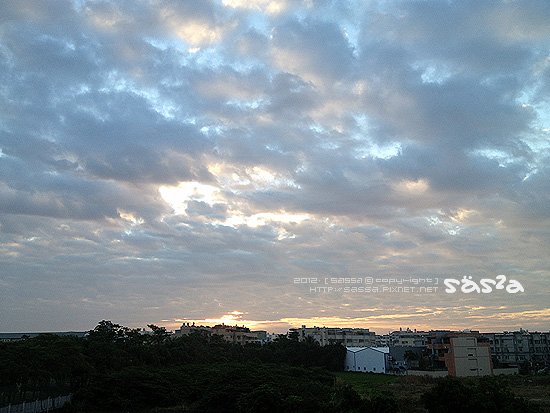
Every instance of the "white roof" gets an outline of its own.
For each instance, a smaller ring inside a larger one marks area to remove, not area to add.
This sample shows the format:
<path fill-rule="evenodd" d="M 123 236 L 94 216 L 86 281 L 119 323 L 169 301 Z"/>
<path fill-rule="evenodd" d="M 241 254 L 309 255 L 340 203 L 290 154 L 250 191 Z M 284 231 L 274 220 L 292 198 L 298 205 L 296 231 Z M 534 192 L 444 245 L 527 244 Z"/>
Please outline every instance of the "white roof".
<path fill-rule="evenodd" d="M 347 351 L 354 352 L 358 352 L 363 350 L 368 349 L 376 351 L 383 353 L 389 354 L 389 347 L 346 347 Z"/>

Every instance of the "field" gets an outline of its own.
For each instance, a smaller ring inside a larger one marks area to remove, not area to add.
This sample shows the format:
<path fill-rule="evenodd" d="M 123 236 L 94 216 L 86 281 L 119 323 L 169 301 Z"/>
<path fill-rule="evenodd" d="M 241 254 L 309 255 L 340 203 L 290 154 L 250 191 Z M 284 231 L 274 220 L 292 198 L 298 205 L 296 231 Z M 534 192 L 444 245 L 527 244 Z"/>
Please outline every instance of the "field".
<path fill-rule="evenodd" d="M 386 375 L 370 373 L 350 372 L 341 372 L 336 374 L 338 381 L 351 385 L 362 397 L 369 398 L 376 394 L 383 393 L 388 393 L 396 397 L 401 412 L 423 413 L 427 412 L 420 399 L 422 394 L 433 387 L 440 379 L 436 379 L 427 377 Z M 503 384 L 507 384 L 514 395 L 522 397 L 536 405 L 546 413 L 550 413 L 550 376 L 509 376 L 501 378 Z M 466 380 L 478 380 L 473 377 Z"/>

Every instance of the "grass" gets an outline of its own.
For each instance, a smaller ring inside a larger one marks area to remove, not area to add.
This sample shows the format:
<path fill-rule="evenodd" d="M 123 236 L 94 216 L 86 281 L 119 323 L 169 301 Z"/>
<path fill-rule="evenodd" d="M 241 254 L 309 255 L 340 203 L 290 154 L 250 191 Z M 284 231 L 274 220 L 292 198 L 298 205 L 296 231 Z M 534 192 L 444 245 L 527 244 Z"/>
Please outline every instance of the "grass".
<path fill-rule="evenodd" d="M 389 384 L 395 383 L 399 380 L 399 376 L 372 373 L 352 372 L 338 372 L 336 375 L 338 381 L 351 385 L 362 397 L 370 397 L 374 392 L 379 391 L 386 390 Z"/>
<path fill-rule="evenodd" d="M 419 396 L 434 386 L 441 379 L 417 376 L 397 376 L 371 373 L 351 372 L 337 372 L 337 381 L 351 385 L 363 398 L 369 398 L 375 394 L 385 392 L 392 394 L 397 400 L 400 412 L 415 413 L 426 413 Z M 523 397 L 540 407 L 544 413 L 550 413 L 550 376 L 513 376 L 501 377 L 501 380 L 509 385 L 512 392 L 517 396 Z M 474 377 L 464 380 L 476 380 Z"/>

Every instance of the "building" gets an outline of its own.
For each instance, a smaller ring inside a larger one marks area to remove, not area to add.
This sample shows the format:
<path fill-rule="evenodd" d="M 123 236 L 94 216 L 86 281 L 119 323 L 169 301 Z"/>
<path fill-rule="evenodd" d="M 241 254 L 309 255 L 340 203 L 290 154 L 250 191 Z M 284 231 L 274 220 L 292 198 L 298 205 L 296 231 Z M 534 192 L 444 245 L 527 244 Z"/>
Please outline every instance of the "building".
<path fill-rule="evenodd" d="M 426 346 L 428 333 L 424 332 L 417 332 L 415 328 L 415 330 L 411 330 L 407 328 L 406 330 L 395 331 L 389 334 L 389 346 L 398 346 L 419 347 Z"/>
<path fill-rule="evenodd" d="M 431 350 L 433 367 L 443 369 L 447 369 L 449 375 L 457 377 L 478 376 L 493 375 L 490 347 L 488 340 L 480 336 L 478 332 L 458 332 L 454 333 L 446 332 L 435 332 L 428 340 L 428 349 Z"/>
<path fill-rule="evenodd" d="M 417 369 L 421 367 L 420 363 L 426 350 L 426 346 L 390 346 L 389 350 L 391 366 L 395 372 L 403 372 L 409 369 Z"/>
<path fill-rule="evenodd" d="M 388 346 L 393 347 L 397 346 L 418 347 L 422 347 L 427 345 L 428 337 L 430 333 L 421 331 L 417 331 L 416 329 L 412 330 L 408 328 L 405 330 L 401 329 L 398 331 L 394 331 L 388 334 L 384 335 L 376 335 L 376 346 Z"/>
<path fill-rule="evenodd" d="M 208 326 L 197 326 L 193 323 L 184 323 L 179 329 L 175 330 L 175 337 L 184 336 L 196 333 L 208 336 L 221 336 L 225 341 L 242 345 L 250 343 L 259 343 L 261 344 L 267 341 L 267 331 L 252 331 L 248 328 L 243 326 L 231 326 L 223 324 L 219 324 L 212 327 Z"/>
<path fill-rule="evenodd" d="M 498 333 L 483 333 L 482 335 L 489 340 L 492 355 L 499 364 L 510 365 L 519 365 L 528 364 L 536 366 L 545 367 L 550 366 L 550 332 L 545 333 L 537 332 L 530 332 L 520 329 L 519 331 Z"/>
<path fill-rule="evenodd" d="M 493 375 L 490 348 L 488 343 L 479 343 L 477 337 L 451 337 L 449 351 L 445 356 L 445 360 L 448 370 L 450 376 L 460 377 L 475 376 L 480 376 Z"/>
<path fill-rule="evenodd" d="M 346 347 L 346 356 L 344 368 L 347 371 L 367 372 L 378 373 L 388 373 L 390 368 L 389 351 L 389 347 Z"/>
<path fill-rule="evenodd" d="M 378 347 L 389 347 L 391 342 L 391 339 L 389 334 L 385 335 L 380 335 L 376 334 L 375 337 L 375 346 Z"/>
<path fill-rule="evenodd" d="M 289 337 L 298 339 L 300 341 L 304 341 L 311 338 L 322 346 L 333 344 L 339 344 L 351 347 L 370 347 L 375 346 L 376 340 L 374 332 L 370 332 L 369 329 L 363 328 L 336 328 L 318 327 L 314 326 L 309 328 L 304 325 L 300 328 L 294 328 L 289 330 Z"/>

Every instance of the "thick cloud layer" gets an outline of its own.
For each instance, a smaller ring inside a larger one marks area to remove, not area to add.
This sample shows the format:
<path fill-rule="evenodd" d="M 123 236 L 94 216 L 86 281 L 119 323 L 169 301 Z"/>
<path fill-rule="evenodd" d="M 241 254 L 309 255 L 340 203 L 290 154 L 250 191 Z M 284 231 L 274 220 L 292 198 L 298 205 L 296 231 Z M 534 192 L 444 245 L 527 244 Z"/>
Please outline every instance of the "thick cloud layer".
<path fill-rule="evenodd" d="M 515 2 L 328 2 L 270 0 L 177 2 L 4 1 L 0 6 L 0 326 L 0 330 L 87 329 L 103 318 L 139 327 L 151 322 L 173 327 L 183 320 L 240 322 L 257 328 L 280 329 L 302 323 L 364 326 L 379 331 L 396 327 L 507 329 L 522 327 L 549 330 L 550 318 L 547 300 L 550 287 L 550 100 L 550 8 L 547 1 Z M 525 293 L 457 294 L 406 294 L 313 293 L 307 285 L 295 285 L 292 278 L 333 276 L 493 278 L 502 273 L 523 283 Z"/>

